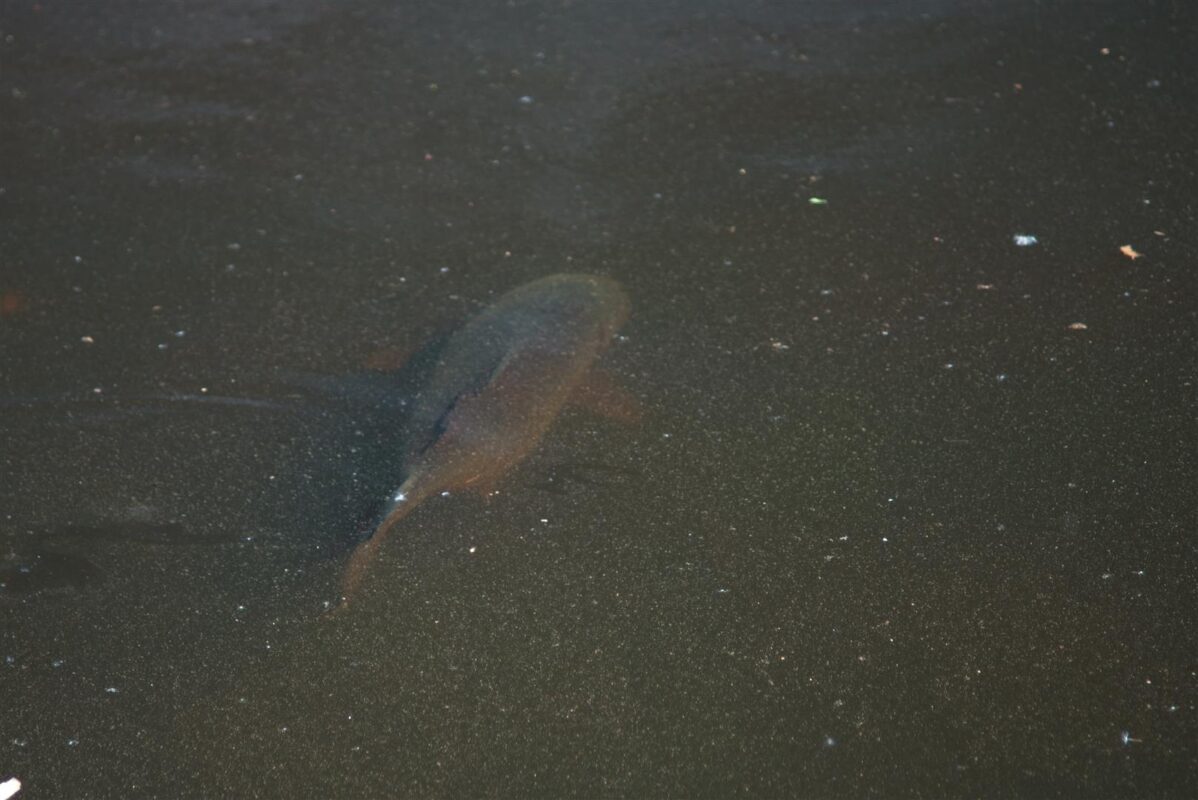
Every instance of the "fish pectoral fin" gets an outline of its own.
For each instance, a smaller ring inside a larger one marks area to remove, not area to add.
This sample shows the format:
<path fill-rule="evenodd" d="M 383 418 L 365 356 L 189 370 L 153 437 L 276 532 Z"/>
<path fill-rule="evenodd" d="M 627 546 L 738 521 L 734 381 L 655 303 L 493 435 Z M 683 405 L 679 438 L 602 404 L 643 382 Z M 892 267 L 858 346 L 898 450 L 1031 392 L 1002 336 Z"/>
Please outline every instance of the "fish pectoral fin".
<path fill-rule="evenodd" d="M 584 409 L 603 417 L 628 424 L 638 423 L 645 415 L 639 398 L 617 383 L 614 377 L 602 369 L 592 368 L 573 391 L 569 399 L 570 406 Z"/>
<path fill-rule="evenodd" d="M 498 482 L 494 477 L 480 475 L 463 483 L 463 488 L 476 494 L 486 502 L 489 503 L 498 492 L 497 487 Z"/>

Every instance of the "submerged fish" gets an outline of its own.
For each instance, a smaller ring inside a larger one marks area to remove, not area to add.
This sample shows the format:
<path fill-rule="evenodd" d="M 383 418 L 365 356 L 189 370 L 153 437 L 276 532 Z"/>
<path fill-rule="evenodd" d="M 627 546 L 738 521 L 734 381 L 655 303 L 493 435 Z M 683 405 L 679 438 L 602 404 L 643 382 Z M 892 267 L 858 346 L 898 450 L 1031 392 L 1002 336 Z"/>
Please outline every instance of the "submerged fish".
<path fill-rule="evenodd" d="M 595 359 L 602 354 L 629 313 L 629 300 L 619 284 L 607 278 L 577 274 L 559 274 L 540 279 L 509 291 L 451 336 L 421 393 L 414 399 L 404 441 L 404 478 L 376 528 L 352 553 L 342 576 L 340 609 L 354 596 L 374 555 L 395 525 L 426 497 L 448 490 L 470 489 L 488 496 L 499 478 L 530 454 L 571 396 L 589 390 L 584 381 Z M 611 407 L 609 388 L 594 388 L 592 401 Z"/>

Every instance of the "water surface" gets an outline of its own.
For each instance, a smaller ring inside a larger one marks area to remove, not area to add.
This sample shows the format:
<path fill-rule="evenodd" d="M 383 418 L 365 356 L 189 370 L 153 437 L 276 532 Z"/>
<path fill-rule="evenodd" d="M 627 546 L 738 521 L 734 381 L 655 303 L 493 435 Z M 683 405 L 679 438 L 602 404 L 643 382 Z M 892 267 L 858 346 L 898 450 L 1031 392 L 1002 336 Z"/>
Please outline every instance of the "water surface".
<path fill-rule="evenodd" d="M 464 796 L 1037 796 L 1190 797 L 1196 787 L 1194 469 L 1196 48 L 1194 12 L 1183 2 L 859 2 L 471 3 L 105 3 L 103 9 L 0 1 L 0 575 L 23 576 L 0 594 L 0 772 L 21 778 L 26 796 Z M 345 553 L 396 476 L 393 414 L 419 385 L 419 369 L 393 378 L 391 401 L 359 373 L 398 365 L 510 288 L 558 271 L 606 274 L 626 287 L 633 313 L 604 361 L 646 410 L 635 426 L 569 412 L 491 501 L 435 497 L 408 518 L 374 566 L 376 587 L 345 621 L 319 622 Z"/>

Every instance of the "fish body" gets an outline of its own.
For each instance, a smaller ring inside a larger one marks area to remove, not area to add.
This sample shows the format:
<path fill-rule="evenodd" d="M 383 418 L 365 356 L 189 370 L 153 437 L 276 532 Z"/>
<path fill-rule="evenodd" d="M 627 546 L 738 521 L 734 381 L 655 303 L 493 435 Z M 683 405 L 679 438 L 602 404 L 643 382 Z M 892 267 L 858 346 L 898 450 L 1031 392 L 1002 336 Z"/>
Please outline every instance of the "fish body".
<path fill-rule="evenodd" d="M 355 594 L 376 551 L 395 525 L 426 497 L 446 491 L 468 489 L 489 495 L 498 480 L 531 453 L 572 395 L 580 389 L 593 363 L 606 349 L 629 312 L 629 300 L 619 284 L 608 278 L 578 274 L 559 274 L 542 278 L 507 292 L 451 336 L 425 386 L 414 399 L 404 438 L 404 481 L 394 493 L 379 525 L 352 553 L 342 576 L 340 608 Z"/>

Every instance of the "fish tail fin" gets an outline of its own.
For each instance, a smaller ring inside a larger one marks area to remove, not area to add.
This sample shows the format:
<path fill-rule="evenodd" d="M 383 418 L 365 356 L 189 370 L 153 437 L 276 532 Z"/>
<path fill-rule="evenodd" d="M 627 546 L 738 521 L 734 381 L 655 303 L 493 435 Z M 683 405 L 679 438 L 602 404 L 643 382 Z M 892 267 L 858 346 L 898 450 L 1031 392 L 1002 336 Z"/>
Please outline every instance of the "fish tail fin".
<path fill-rule="evenodd" d="M 357 593 L 369 566 L 383 542 L 398 523 L 427 495 L 427 491 L 418 490 L 415 483 L 418 476 L 412 476 L 397 490 L 395 502 L 383 520 L 375 527 L 370 536 L 359 544 L 352 552 L 343 570 L 340 585 L 339 599 L 328 614 L 333 615 L 347 608 L 351 600 Z"/>

